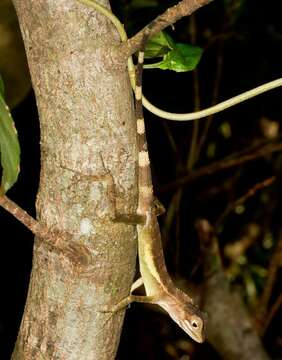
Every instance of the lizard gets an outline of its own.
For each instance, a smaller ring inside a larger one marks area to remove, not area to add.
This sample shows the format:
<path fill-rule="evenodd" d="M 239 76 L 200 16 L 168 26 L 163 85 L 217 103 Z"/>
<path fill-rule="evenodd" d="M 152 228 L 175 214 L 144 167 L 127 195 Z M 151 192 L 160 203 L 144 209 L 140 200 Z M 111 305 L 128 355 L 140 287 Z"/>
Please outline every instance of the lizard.
<path fill-rule="evenodd" d="M 132 286 L 132 291 L 143 283 L 145 288 L 146 296 L 137 296 L 131 294 L 120 302 L 107 310 L 114 313 L 122 309 L 132 302 L 142 302 L 156 304 L 163 308 L 178 325 L 194 340 L 200 343 L 204 341 L 205 337 L 205 333 L 206 315 L 200 311 L 189 296 L 174 285 L 167 271 L 162 245 L 160 230 L 157 217 L 158 211 L 155 206 L 149 156 L 148 151 L 143 113 L 142 96 L 142 70 L 144 58 L 144 50 L 139 52 L 136 72 L 135 107 L 137 125 L 138 169 L 138 191 L 139 189 L 137 215 L 142 219 L 146 219 L 141 223 L 137 223 L 138 243 L 138 253 L 140 270 L 142 281 L 138 280 Z"/>
<path fill-rule="evenodd" d="M 167 271 L 165 263 L 161 240 L 161 236 L 157 218 L 157 213 L 154 207 L 154 200 L 149 158 L 146 138 L 142 104 L 150 111 L 161 117 L 172 120 L 192 120 L 201 118 L 223 110 L 257 95 L 261 93 L 282 85 L 282 79 L 278 79 L 239 95 L 224 102 L 207 109 L 192 113 L 184 114 L 176 114 L 165 112 L 150 104 L 142 94 L 142 71 L 144 59 L 144 49 L 139 52 L 137 70 L 135 77 L 134 65 L 131 56 L 128 61 L 128 69 L 132 87 L 135 92 L 136 104 L 138 151 L 139 149 L 138 161 L 139 169 L 138 182 L 139 194 L 137 214 L 142 218 L 145 218 L 145 223 L 137 223 L 138 241 L 138 250 L 140 270 L 146 293 L 146 296 L 137 296 L 131 294 L 126 298 L 111 308 L 111 312 L 118 311 L 128 304 L 134 301 L 145 302 L 156 304 L 166 310 L 172 319 L 189 335 L 197 342 L 203 342 L 205 337 L 205 326 L 206 320 L 205 316 L 198 308 L 190 297 L 179 289 L 175 287 Z M 127 36 L 122 25 L 119 21 L 109 10 L 98 3 L 94 0 L 77 0 L 92 7 L 102 13 L 113 22 L 121 37 L 122 41 L 127 41 Z M 134 283 L 132 289 L 137 288 Z M 141 281 L 137 281 L 138 285 Z"/>
<path fill-rule="evenodd" d="M 200 119 L 222 111 L 233 106 L 259 95 L 263 93 L 282 86 L 282 78 L 278 78 L 240 94 L 213 106 L 197 111 L 190 113 L 173 113 L 160 109 L 153 104 L 142 94 L 142 101 L 145 108 L 152 113 L 161 118 L 176 121 L 188 121 Z M 126 42 L 128 39 L 126 32 L 124 29 L 123 25 L 115 15 L 108 9 L 95 0 L 78 0 L 79 2 L 91 7 L 105 16 L 113 23 L 118 32 L 122 42 Z M 128 59 L 127 65 L 129 77 L 132 89 L 135 91 L 136 84 L 134 64 L 131 55 Z"/>

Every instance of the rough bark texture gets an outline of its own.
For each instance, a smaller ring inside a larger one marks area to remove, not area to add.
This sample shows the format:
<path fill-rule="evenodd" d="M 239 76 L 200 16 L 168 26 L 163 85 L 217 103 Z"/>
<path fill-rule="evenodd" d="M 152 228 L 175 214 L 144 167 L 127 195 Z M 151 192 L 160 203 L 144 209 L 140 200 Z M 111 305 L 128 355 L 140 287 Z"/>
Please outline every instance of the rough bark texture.
<path fill-rule="evenodd" d="M 27 303 L 12 359 L 76 359 L 87 360 L 114 359 L 120 333 L 122 314 L 113 316 L 99 311 L 107 304 L 118 301 L 127 295 L 133 277 L 136 251 L 134 226 L 112 223 L 113 207 L 109 186 L 112 174 L 115 183 L 117 208 L 119 212 L 133 212 L 135 208 L 136 181 L 135 174 L 135 129 L 131 93 L 125 63 L 123 68 L 114 68 L 112 56 L 120 39 L 115 30 L 106 18 L 74 0 L 14 0 L 23 36 L 40 117 L 41 139 L 41 171 L 40 184 L 37 200 L 37 218 L 48 226 L 71 234 L 69 241 L 87 246 L 92 256 L 90 266 L 73 263 L 66 257 L 53 251 L 43 240 L 35 242 L 33 265 Z M 100 2 L 109 6 L 107 1 Z"/>

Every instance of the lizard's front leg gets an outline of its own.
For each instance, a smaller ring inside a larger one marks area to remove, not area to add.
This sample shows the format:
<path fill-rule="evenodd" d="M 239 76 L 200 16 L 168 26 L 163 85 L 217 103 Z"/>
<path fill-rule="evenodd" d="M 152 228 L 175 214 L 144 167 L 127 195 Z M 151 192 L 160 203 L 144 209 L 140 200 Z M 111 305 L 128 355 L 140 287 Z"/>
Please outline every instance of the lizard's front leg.
<path fill-rule="evenodd" d="M 141 277 L 139 278 L 133 283 L 131 287 L 130 294 L 132 294 L 137 288 L 141 287 L 144 283 L 143 278 Z"/>
<path fill-rule="evenodd" d="M 107 196 L 109 200 L 111 209 L 110 216 L 111 220 L 114 222 L 122 223 L 132 225 L 140 225 L 145 223 L 145 216 L 140 215 L 136 213 L 122 213 L 117 210 L 116 198 L 117 198 L 116 186 L 115 185 L 114 178 L 110 170 L 106 167 L 102 154 L 100 154 L 101 161 L 103 169 L 104 169 L 103 180 L 106 181 L 107 190 Z"/>
<path fill-rule="evenodd" d="M 154 304 L 158 302 L 159 298 L 158 296 L 143 296 L 133 295 L 129 295 L 118 303 L 112 306 L 105 307 L 100 311 L 103 312 L 108 312 L 115 313 L 123 309 L 133 302 L 137 302 Z"/>

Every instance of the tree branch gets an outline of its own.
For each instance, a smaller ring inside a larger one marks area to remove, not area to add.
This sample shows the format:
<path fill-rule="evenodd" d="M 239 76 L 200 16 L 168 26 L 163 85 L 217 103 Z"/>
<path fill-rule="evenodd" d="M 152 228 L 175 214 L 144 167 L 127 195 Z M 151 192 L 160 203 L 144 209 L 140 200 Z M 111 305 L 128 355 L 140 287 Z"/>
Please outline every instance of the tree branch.
<path fill-rule="evenodd" d="M 203 308 L 208 314 L 208 319 L 207 336 L 208 340 L 218 352 L 223 359 L 228 360 L 250 360 L 255 353 L 256 360 L 268 360 L 269 358 L 264 350 L 261 342 L 253 327 L 251 319 L 239 294 L 233 291 L 225 275 L 221 260 L 217 237 L 215 235 L 214 228 L 206 219 L 199 219 L 196 226 L 204 259 L 204 275 L 205 277 L 203 287 Z"/>
<path fill-rule="evenodd" d="M 160 192 L 164 192 L 172 190 L 176 188 L 184 186 L 188 183 L 197 179 L 203 176 L 211 175 L 219 171 L 227 169 L 244 164 L 246 162 L 252 161 L 269 154 L 280 151 L 282 150 L 282 143 L 272 143 L 261 146 L 252 153 L 247 153 L 243 156 L 242 152 L 237 153 L 238 156 L 230 158 L 229 156 L 221 160 L 212 163 L 193 171 L 188 174 L 181 177 L 174 181 L 163 186 L 160 190 Z"/>
<path fill-rule="evenodd" d="M 39 238 L 44 240 L 50 246 L 57 251 L 58 251 L 68 257 L 71 261 L 76 263 L 80 263 L 80 265 L 86 265 L 90 264 L 91 260 L 90 252 L 84 245 L 80 244 L 76 244 L 66 243 L 66 238 L 71 236 L 65 232 L 57 230 L 50 230 L 47 225 L 43 224 L 36 220 L 14 202 L 6 196 L 4 195 L 0 197 L 0 205 L 13 216 L 24 225 L 35 235 Z"/>
<path fill-rule="evenodd" d="M 240 205 L 244 204 L 249 198 L 255 196 L 256 192 L 272 184 L 276 178 L 273 176 L 269 178 L 268 178 L 263 181 L 257 183 L 251 188 L 243 195 L 242 196 L 231 203 L 229 203 L 224 211 L 220 216 L 216 222 L 215 227 L 216 230 L 219 226 L 228 215 L 233 211 L 234 211 L 237 206 Z"/>
<path fill-rule="evenodd" d="M 0 206 L 1 206 L 12 215 L 19 221 L 24 225 L 35 235 L 42 237 L 44 237 L 49 231 L 47 227 L 41 224 L 20 207 L 14 202 L 7 197 L 7 196 L 4 195 L 0 197 Z"/>
<path fill-rule="evenodd" d="M 122 52 L 127 58 L 139 50 L 142 44 L 142 41 L 145 35 L 150 38 L 168 26 L 174 23 L 183 17 L 191 15 L 196 10 L 212 1 L 213 0 L 183 0 L 176 5 L 168 9 L 145 27 L 135 35 L 129 39 L 124 43 L 120 47 Z"/>
<path fill-rule="evenodd" d="M 261 335 L 265 335 L 264 334 L 272 320 L 278 311 L 279 309 L 282 305 L 282 293 L 280 293 L 280 294 L 271 307 L 268 312 L 266 320 L 264 321 L 264 325 L 262 329 L 259 330 L 261 334 Z"/>

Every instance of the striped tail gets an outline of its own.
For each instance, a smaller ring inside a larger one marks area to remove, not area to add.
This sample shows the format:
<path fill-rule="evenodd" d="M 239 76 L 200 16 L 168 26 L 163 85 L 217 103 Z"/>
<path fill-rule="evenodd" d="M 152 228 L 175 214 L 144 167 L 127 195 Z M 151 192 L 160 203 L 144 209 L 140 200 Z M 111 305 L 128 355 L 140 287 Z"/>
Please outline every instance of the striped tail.
<path fill-rule="evenodd" d="M 141 215 L 146 215 L 146 213 L 152 209 L 153 203 L 153 192 L 151 174 L 150 163 L 147 144 L 143 112 L 142 97 L 142 77 L 144 57 L 144 50 L 142 49 L 138 55 L 138 62 L 136 70 L 136 77 L 135 100 L 135 107 L 137 122 L 137 134 L 138 156 L 138 186 L 139 192 L 137 213 Z"/>

